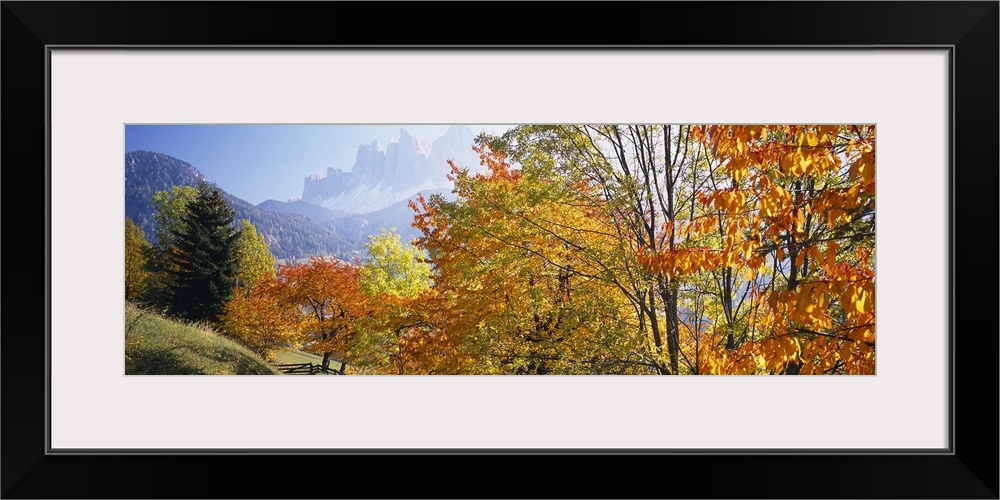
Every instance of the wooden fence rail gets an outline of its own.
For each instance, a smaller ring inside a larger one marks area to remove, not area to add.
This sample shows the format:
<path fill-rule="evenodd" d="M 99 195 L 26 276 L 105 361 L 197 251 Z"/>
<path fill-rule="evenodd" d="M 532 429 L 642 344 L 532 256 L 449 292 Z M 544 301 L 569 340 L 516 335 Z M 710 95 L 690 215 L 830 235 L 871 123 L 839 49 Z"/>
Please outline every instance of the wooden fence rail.
<path fill-rule="evenodd" d="M 287 374 L 318 374 L 343 375 L 344 365 L 341 363 L 341 370 L 339 371 L 332 369 L 324 370 L 321 364 L 315 364 L 310 362 L 311 363 L 280 364 L 274 365 L 279 370 Z"/>

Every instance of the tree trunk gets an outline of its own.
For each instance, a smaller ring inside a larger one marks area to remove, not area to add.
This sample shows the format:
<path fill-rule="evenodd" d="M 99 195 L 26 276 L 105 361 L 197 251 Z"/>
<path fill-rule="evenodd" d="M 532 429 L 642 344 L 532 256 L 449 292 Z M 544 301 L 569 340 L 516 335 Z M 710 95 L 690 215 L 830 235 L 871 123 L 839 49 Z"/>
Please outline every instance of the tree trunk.
<path fill-rule="evenodd" d="M 329 373 L 329 366 L 332 355 L 332 351 L 323 352 L 322 369 L 324 373 Z"/>
<path fill-rule="evenodd" d="M 667 344 L 670 360 L 670 374 L 679 374 L 679 360 L 680 356 L 679 345 L 679 318 L 677 306 L 678 306 L 678 293 L 675 287 L 675 283 L 671 283 L 668 279 L 665 283 L 661 283 L 661 297 L 664 303 L 665 312 L 667 327 Z"/>
<path fill-rule="evenodd" d="M 655 296 L 650 289 L 648 293 L 649 299 L 649 305 L 643 303 L 641 308 L 644 314 L 648 316 L 654 342 L 656 360 L 654 360 L 657 368 L 658 374 L 662 375 L 671 373 L 667 368 L 663 366 L 658 359 L 662 352 L 662 338 L 657 319 L 657 312 L 655 302 Z"/>

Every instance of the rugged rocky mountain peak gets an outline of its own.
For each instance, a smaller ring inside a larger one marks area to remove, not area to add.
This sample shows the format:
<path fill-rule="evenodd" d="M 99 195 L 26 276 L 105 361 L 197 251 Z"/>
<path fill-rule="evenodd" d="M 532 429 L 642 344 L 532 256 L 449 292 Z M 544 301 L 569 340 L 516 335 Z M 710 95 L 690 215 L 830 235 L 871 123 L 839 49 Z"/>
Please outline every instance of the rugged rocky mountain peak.
<path fill-rule="evenodd" d="M 446 161 L 452 159 L 462 166 L 479 167 L 478 156 L 471 150 L 476 135 L 468 127 L 456 125 L 449 128 L 445 135 L 430 142 L 416 138 L 404 128 L 400 129 L 398 137 L 391 139 L 384 149 L 376 140 L 359 146 L 354 165 L 349 172 L 330 167 L 325 176 L 313 175 L 305 179 L 302 200 L 328 209 L 357 213 L 367 213 L 385 208 L 424 190 L 450 188 L 451 184 L 446 177 L 450 169 Z"/>

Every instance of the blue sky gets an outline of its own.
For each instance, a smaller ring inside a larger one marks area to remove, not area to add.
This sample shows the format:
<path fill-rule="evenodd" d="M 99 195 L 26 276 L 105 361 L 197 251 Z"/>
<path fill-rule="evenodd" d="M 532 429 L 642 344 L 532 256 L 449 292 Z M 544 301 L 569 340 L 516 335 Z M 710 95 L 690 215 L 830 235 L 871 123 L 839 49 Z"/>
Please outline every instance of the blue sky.
<path fill-rule="evenodd" d="M 376 140 L 384 146 L 404 127 L 416 138 L 430 142 L 443 135 L 450 125 L 127 125 L 125 129 L 125 151 L 145 150 L 166 154 L 191 164 L 205 175 L 207 179 L 233 195 L 255 204 L 271 198 L 283 201 L 302 195 L 304 178 L 315 173 L 325 173 L 329 167 L 350 171 L 353 166 L 358 146 Z M 476 133 L 484 130 L 497 134 L 508 127 L 491 125 L 468 125 Z"/>

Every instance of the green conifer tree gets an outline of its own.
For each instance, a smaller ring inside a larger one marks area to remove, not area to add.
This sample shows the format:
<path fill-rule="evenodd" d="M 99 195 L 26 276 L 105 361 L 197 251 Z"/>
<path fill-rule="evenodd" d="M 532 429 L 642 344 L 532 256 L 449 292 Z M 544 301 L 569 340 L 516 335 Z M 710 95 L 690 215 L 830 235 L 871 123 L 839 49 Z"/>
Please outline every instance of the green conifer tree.
<path fill-rule="evenodd" d="M 236 241 L 239 231 L 234 227 L 235 211 L 229 206 L 218 187 L 203 182 L 199 187 L 197 196 L 189 203 L 178 233 L 174 234 L 175 250 L 170 256 L 176 275 L 170 284 L 171 310 L 181 317 L 194 321 L 217 322 L 223 305 L 231 296 L 235 282 L 236 268 Z"/>

